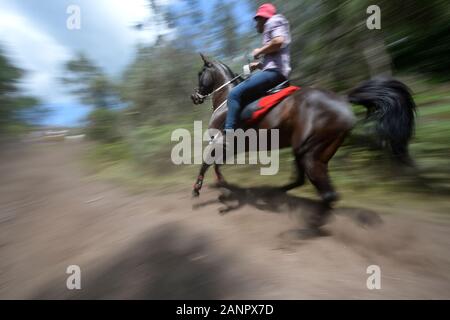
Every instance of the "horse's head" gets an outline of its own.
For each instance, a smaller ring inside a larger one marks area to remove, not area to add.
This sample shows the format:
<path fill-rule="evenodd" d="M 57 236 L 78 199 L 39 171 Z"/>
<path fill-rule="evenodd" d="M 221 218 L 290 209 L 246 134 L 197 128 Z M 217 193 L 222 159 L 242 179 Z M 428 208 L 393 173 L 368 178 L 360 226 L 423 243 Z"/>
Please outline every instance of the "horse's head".
<path fill-rule="evenodd" d="M 209 94 L 213 91 L 215 83 L 215 75 L 214 77 L 215 69 L 213 63 L 206 57 L 200 53 L 200 55 L 204 63 L 203 67 L 198 74 L 198 87 L 194 89 L 194 93 L 190 96 L 194 104 L 200 104 L 204 102 L 205 96 Z"/>

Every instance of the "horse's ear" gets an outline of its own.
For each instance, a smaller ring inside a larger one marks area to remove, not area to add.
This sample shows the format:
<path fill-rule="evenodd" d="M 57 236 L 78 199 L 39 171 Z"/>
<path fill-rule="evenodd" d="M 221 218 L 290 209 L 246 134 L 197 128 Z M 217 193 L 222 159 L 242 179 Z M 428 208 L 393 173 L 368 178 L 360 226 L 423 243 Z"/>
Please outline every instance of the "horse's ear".
<path fill-rule="evenodd" d="M 199 53 L 203 61 L 205 66 L 210 67 L 212 66 L 212 64 L 205 55 L 202 54 L 204 53 Z"/>

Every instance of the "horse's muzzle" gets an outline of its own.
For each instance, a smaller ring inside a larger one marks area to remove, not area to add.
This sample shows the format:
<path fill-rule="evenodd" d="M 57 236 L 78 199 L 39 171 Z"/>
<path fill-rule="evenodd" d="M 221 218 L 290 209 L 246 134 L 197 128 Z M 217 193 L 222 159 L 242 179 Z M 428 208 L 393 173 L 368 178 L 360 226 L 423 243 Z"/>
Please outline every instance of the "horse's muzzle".
<path fill-rule="evenodd" d="M 191 96 L 191 99 L 195 105 L 201 104 L 203 103 L 205 99 L 204 96 L 199 93 L 197 89 Z"/>

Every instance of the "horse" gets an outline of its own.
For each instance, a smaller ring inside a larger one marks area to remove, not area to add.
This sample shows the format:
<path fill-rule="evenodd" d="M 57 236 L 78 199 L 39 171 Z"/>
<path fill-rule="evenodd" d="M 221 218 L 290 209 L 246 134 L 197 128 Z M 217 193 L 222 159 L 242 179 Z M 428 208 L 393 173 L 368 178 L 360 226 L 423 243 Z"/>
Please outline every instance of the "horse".
<path fill-rule="evenodd" d="M 366 119 L 376 120 L 375 134 L 383 146 L 389 150 L 394 159 L 403 164 L 412 164 L 408 149 L 409 142 L 414 133 L 416 105 L 411 95 L 411 91 L 404 83 L 392 78 L 374 78 L 361 83 L 343 96 L 321 88 L 304 87 L 285 98 L 257 123 L 252 126 L 256 129 L 279 129 L 279 149 L 291 147 L 295 158 L 296 180 L 280 188 L 285 192 L 305 184 L 305 175 L 314 186 L 324 203 L 330 204 L 340 199 L 329 178 L 328 163 L 356 124 L 356 117 L 352 111 L 351 104 L 363 105 L 367 110 Z M 213 113 L 209 122 L 209 129 L 222 130 L 227 111 L 226 100 L 231 89 L 244 80 L 223 63 L 200 54 L 204 64 L 198 75 L 198 86 L 190 97 L 195 105 L 203 103 L 207 95 L 212 95 Z M 211 164 L 203 161 L 192 192 L 193 197 L 199 197 L 205 174 Z M 218 183 L 225 183 L 219 164 L 215 163 L 214 167 Z"/>

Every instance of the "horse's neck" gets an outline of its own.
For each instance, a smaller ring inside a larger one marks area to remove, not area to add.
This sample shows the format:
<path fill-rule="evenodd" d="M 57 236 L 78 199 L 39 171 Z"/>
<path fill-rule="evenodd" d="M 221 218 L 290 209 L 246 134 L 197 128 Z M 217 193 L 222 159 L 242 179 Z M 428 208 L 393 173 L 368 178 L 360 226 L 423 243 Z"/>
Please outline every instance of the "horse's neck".
<path fill-rule="evenodd" d="M 227 86 L 227 87 L 214 94 L 212 98 L 213 108 L 215 110 L 222 105 L 227 98 L 229 93 L 231 89 Z"/>
<path fill-rule="evenodd" d="M 213 108 L 215 110 L 224 103 L 224 102 L 227 98 L 229 93 L 234 85 L 235 84 L 231 83 L 230 84 L 226 86 L 217 92 L 213 94 L 212 98 Z M 217 69 L 217 79 L 215 87 L 214 85 L 214 90 L 215 90 L 224 84 L 233 79 L 230 76 L 222 67 L 218 66 Z"/>

